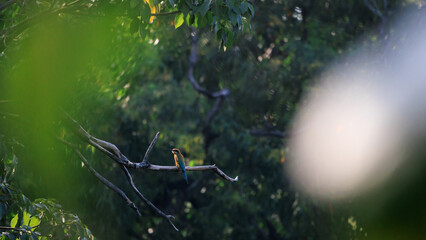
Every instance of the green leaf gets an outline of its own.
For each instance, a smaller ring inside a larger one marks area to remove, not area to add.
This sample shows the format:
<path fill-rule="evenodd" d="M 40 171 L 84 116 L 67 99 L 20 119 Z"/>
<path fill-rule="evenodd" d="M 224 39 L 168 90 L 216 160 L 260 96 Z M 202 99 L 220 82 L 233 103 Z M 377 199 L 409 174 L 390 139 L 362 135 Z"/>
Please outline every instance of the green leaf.
<path fill-rule="evenodd" d="M 237 23 L 237 15 L 232 11 L 228 11 L 228 15 L 232 25 L 236 25 Z"/>
<path fill-rule="evenodd" d="M 141 23 L 148 23 L 151 16 L 151 11 L 149 7 L 148 8 L 146 4 L 144 4 L 140 9 Z M 145 25 L 147 24 L 142 24 Z"/>
<path fill-rule="evenodd" d="M 179 28 L 184 22 L 184 14 L 182 13 L 180 13 L 176 15 L 174 21 L 174 23 L 175 29 Z"/>
<path fill-rule="evenodd" d="M 235 5 L 234 1 L 230 0 L 226 0 L 226 4 L 228 7 L 230 9 L 236 13 L 238 14 L 240 13 L 240 9 Z"/>
<path fill-rule="evenodd" d="M 207 19 L 207 24 L 209 24 L 213 25 L 214 24 L 213 21 L 213 13 L 212 12 L 208 12 L 206 15 Z"/>
<path fill-rule="evenodd" d="M 16 238 L 12 233 L 3 233 L 2 236 L 6 236 L 8 237 L 4 239 L 13 240 L 17 239 Z"/>
<path fill-rule="evenodd" d="M 30 219 L 30 215 L 29 213 L 25 211 L 23 214 L 23 225 L 27 225 L 28 227 Z"/>
<path fill-rule="evenodd" d="M 197 14 L 196 17 L 196 21 L 194 21 L 196 22 L 198 26 L 196 26 L 195 25 L 195 22 L 194 24 L 195 28 L 196 27 L 201 28 L 205 26 L 206 24 L 207 26 L 208 17 L 206 16 L 203 17 L 199 14 Z"/>
<path fill-rule="evenodd" d="M 31 217 L 29 225 L 30 227 L 34 227 L 40 224 L 40 220 L 36 217 L 32 216 L 34 217 Z"/>
<path fill-rule="evenodd" d="M 189 26 L 190 26 L 194 23 L 194 19 L 195 19 L 194 15 L 190 14 L 188 14 L 185 18 L 185 23 Z"/>
<path fill-rule="evenodd" d="M 227 31 L 226 36 L 226 40 L 225 45 L 228 49 L 229 48 L 233 45 L 234 41 L 234 35 L 231 31 Z"/>
<path fill-rule="evenodd" d="M 174 1 L 173 0 L 169 0 L 169 2 L 172 8 L 174 5 Z"/>
<path fill-rule="evenodd" d="M 250 11 L 250 13 L 253 17 L 255 13 L 253 5 L 249 3 L 247 3 L 248 7 Z"/>
<path fill-rule="evenodd" d="M 195 14 L 197 15 L 194 15 L 194 19 L 193 26 L 197 28 L 199 28 L 199 24 L 200 20 L 199 18 L 199 14 Z"/>
<path fill-rule="evenodd" d="M 243 14 L 246 12 L 247 12 L 248 8 L 248 6 L 246 2 L 242 2 L 241 5 L 240 10 L 242 15 Z"/>
<path fill-rule="evenodd" d="M 240 28 L 241 30 L 242 24 L 242 19 L 241 15 L 238 15 L 237 20 L 239 30 Z"/>
<path fill-rule="evenodd" d="M 224 30 L 220 29 L 216 32 L 216 36 L 217 40 L 221 40 L 222 38 L 222 31 Z"/>
<path fill-rule="evenodd" d="M 16 227 L 17 223 L 19 217 L 17 213 L 12 219 L 10 223 L 11 228 L 12 227 Z"/>

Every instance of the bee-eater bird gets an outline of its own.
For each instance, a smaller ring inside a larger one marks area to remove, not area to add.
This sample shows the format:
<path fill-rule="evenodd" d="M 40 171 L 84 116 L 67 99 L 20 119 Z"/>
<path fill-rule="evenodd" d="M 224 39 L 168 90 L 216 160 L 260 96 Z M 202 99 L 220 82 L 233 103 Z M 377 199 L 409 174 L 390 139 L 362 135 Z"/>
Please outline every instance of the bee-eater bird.
<path fill-rule="evenodd" d="M 175 162 L 175 165 L 182 170 L 184 177 L 187 183 L 188 184 L 189 184 L 187 176 L 185 170 L 184 158 L 182 154 L 179 149 L 175 148 L 174 148 L 170 150 L 173 153 Z"/>

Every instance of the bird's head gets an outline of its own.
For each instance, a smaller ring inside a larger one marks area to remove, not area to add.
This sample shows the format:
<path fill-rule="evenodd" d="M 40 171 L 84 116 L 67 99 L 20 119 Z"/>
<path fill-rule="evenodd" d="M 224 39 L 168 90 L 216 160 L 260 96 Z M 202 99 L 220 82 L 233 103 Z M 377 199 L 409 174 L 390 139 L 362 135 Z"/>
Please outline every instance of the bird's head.
<path fill-rule="evenodd" d="M 180 150 L 176 148 L 172 148 L 174 149 L 171 149 L 171 151 L 174 155 L 178 155 L 181 154 Z"/>

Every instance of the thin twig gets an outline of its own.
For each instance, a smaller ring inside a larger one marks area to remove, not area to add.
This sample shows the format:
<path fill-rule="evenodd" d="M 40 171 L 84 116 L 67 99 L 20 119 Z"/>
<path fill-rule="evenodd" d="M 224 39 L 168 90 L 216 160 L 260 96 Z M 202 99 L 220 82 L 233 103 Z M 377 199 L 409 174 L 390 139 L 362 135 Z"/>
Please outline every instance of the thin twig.
<path fill-rule="evenodd" d="M 10 230 L 22 232 L 31 232 L 31 230 L 28 230 L 23 228 L 19 228 L 4 226 L 0 226 L 0 229 L 3 230 Z"/>
<path fill-rule="evenodd" d="M 185 167 L 185 171 L 205 171 L 209 170 L 213 171 L 217 174 L 224 179 L 229 181 L 232 182 L 237 182 L 238 180 L 238 175 L 234 178 L 232 178 L 227 175 L 214 164 L 214 165 L 193 166 L 187 166 Z M 151 164 L 146 170 L 159 171 L 174 171 L 178 172 L 179 168 L 176 166 L 165 166 L 155 165 Z"/>
<path fill-rule="evenodd" d="M 173 215 L 167 215 L 153 204 L 145 197 L 143 195 L 137 188 L 134 183 L 132 178 L 128 170 L 125 166 L 121 165 L 121 167 L 125 174 L 129 183 L 131 186 L 133 190 L 139 197 L 140 198 L 157 213 L 168 221 L 171 225 L 176 231 L 179 231 L 177 227 L 175 226 L 171 220 L 171 219 L 175 219 Z"/>
<path fill-rule="evenodd" d="M 376 2 L 374 1 L 376 0 L 364 0 L 364 4 L 369 8 L 369 10 L 381 18 L 383 17 L 383 15 L 378 7 Z"/>
<path fill-rule="evenodd" d="M 157 141 L 159 137 L 160 133 L 161 132 L 157 132 L 157 133 L 149 146 L 145 154 L 142 162 L 150 164 L 149 163 L 147 159 L 148 159 L 148 156 L 152 150 L 154 145 Z"/>
<path fill-rule="evenodd" d="M 166 214 L 155 206 L 147 198 L 146 199 L 136 187 L 130 174 L 127 168 L 144 169 L 158 171 L 180 171 L 176 166 L 165 166 L 153 165 L 148 162 L 148 157 L 159 137 L 159 131 L 152 141 L 146 152 L 142 162 L 136 163 L 129 160 L 120 151 L 115 145 L 106 141 L 98 139 L 89 134 L 84 128 L 68 115 L 65 111 L 61 110 L 64 120 L 71 129 L 79 138 L 93 146 L 105 154 L 119 164 L 127 178 L 127 179 L 133 190 L 144 202 L 160 215 L 167 220 L 172 227 L 177 231 L 178 230 L 171 220 L 174 219 L 174 216 Z M 69 143 L 62 139 L 59 139 L 73 149 L 79 156 L 95 176 L 99 178 L 102 182 L 120 195 L 124 199 L 130 201 L 125 194 L 121 190 L 105 179 L 92 168 L 88 163 L 75 145 Z M 200 171 L 211 170 L 226 180 L 233 182 L 238 181 L 238 176 L 235 178 L 231 178 L 214 165 L 208 165 L 206 166 L 186 167 L 186 171 Z"/>
<path fill-rule="evenodd" d="M 119 195 L 134 211 L 136 211 L 139 216 L 141 216 L 141 214 L 136 206 L 119 187 L 116 186 L 105 178 L 94 169 L 89 163 L 86 158 L 82 155 L 77 146 L 64 140 L 60 138 L 56 138 L 66 145 L 72 149 L 77 154 L 84 164 L 93 175 L 106 186 Z"/>

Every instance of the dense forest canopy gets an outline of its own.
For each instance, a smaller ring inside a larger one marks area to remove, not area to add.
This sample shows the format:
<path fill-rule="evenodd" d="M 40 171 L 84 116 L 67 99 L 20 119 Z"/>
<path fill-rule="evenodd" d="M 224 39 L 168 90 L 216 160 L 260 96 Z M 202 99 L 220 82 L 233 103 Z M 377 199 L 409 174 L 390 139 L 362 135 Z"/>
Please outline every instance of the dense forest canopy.
<path fill-rule="evenodd" d="M 424 1 L 331 1 L 264 0 L 260 1 L 232 0 L 169 0 L 165 1 L 147 0 L 106 1 L 100 0 L 9 0 L 0 2 L 0 82 L 0 227 L 3 239 L 166 239 L 176 238 L 201 239 L 314 239 L 415 238 L 425 232 L 424 207 L 416 207 L 426 198 L 424 193 L 416 194 L 417 187 L 426 181 L 412 176 L 401 193 L 378 207 L 384 200 L 371 193 L 362 199 L 351 198 L 338 201 L 321 201 L 297 189 L 286 172 L 291 150 L 288 144 L 296 112 L 304 105 L 303 95 L 315 90 L 319 75 L 354 52 L 359 42 L 365 51 L 380 53 L 387 50 L 396 31 L 392 24 L 401 11 L 413 10 L 413 15 L 424 16 Z M 179 148 L 185 156 L 189 185 L 177 169 L 155 171 L 155 166 L 174 166 L 173 155 L 168 149 Z M 211 166 L 204 171 L 193 171 L 197 166 Z M 145 162 L 144 157 L 151 143 L 151 148 Z"/>

